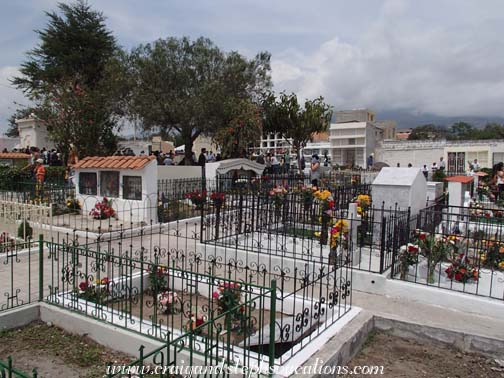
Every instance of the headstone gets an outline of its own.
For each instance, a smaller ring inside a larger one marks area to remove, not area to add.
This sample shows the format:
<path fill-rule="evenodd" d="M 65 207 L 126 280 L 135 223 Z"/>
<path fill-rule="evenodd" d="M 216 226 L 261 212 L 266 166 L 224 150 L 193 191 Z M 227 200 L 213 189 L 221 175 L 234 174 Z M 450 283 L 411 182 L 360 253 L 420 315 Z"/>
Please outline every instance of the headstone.
<path fill-rule="evenodd" d="M 427 183 L 427 195 L 426 202 L 428 203 L 432 203 L 437 199 L 443 195 L 444 185 L 442 182 L 434 182 L 430 181 L 428 182 Z"/>
<path fill-rule="evenodd" d="M 372 184 L 372 199 L 375 207 L 380 207 L 384 204 L 384 209 L 395 208 L 396 204 L 399 209 L 405 210 L 409 207 L 413 216 L 425 207 L 425 203 L 427 192 L 427 182 L 420 169 L 410 168 L 404 168 L 384 167 L 380 172 Z"/>

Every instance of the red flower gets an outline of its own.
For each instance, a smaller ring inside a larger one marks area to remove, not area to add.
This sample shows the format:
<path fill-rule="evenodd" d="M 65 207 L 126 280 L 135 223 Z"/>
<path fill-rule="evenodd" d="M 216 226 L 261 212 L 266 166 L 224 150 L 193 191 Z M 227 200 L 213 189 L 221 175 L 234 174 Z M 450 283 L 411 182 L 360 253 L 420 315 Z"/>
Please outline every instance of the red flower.
<path fill-rule="evenodd" d="M 423 241 L 424 240 L 426 239 L 427 235 L 424 233 L 420 233 L 419 238 L 419 239 Z"/>
<path fill-rule="evenodd" d="M 456 272 L 455 275 L 455 280 L 460 282 L 461 281 L 463 280 L 463 274 L 459 271 L 460 272 Z"/>
<path fill-rule="evenodd" d="M 88 288 L 88 283 L 86 282 L 81 282 L 79 285 L 79 289 L 82 291 L 86 291 Z"/>
<path fill-rule="evenodd" d="M 330 200 L 328 203 L 329 208 L 333 209 L 331 208 L 333 208 L 335 204 L 334 200 Z"/>

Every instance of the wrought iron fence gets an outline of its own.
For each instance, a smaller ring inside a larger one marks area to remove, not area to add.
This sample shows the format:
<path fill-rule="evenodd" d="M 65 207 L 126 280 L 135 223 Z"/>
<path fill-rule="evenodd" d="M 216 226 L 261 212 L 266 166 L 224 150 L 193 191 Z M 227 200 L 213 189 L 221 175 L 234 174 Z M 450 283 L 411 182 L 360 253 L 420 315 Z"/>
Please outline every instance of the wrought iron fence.
<path fill-rule="evenodd" d="M 36 369 L 33 369 L 32 374 L 26 373 L 13 367 L 13 362 L 11 357 L 9 356 L 6 361 L 0 360 L 0 377 L 3 378 L 37 378 L 38 374 Z"/>
<path fill-rule="evenodd" d="M 75 195 L 74 187 L 63 183 L 45 182 L 41 184 L 35 181 L 23 181 L 17 182 L 4 183 L 0 191 L 0 200 L 9 201 L 13 201 L 23 203 L 51 204 L 57 208 L 64 207 L 67 200 Z"/>
<path fill-rule="evenodd" d="M 417 228 L 411 232 L 409 244 L 404 244 L 394 256 L 394 261 L 392 277 L 411 282 L 487 297 L 504 300 L 504 242 L 503 244 L 504 211 L 494 209 L 448 206 L 444 207 L 432 207 L 422 210 L 417 217 Z"/>

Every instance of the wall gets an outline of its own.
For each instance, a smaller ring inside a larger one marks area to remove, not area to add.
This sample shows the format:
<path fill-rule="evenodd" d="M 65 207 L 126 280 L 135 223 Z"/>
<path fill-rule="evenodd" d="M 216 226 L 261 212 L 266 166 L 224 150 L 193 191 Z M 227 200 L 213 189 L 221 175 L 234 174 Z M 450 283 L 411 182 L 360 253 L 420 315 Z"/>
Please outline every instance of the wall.
<path fill-rule="evenodd" d="M 24 148 L 28 147 L 33 146 L 40 148 L 47 147 L 45 148 L 51 149 L 55 147 L 54 143 L 50 139 L 48 134 L 47 129 L 44 125 L 38 122 L 34 119 L 23 119 L 19 120 L 15 120 L 18 126 L 20 137 L 20 146 Z"/>
<path fill-rule="evenodd" d="M 157 172 L 158 180 L 174 179 L 197 178 L 201 178 L 202 170 L 200 166 L 157 166 Z"/>
<path fill-rule="evenodd" d="M 119 220 L 127 222 L 157 222 L 157 162 L 154 160 L 141 170 L 119 170 L 119 179 L 120 181 L 118 198 L 109 198 L 113 200 L 113 207 L 117 214 Z M 103 197 L 100 193 L 100 170 L 94 169 L 78 169 L 75 180 L 76 197 L 82 205 L 82 214 L 88 214 L 94 207 L 97 201 L 101 201 Z M 123 199 L 123 176 L 142 176 L 142 200 L 137 200 Z M 79 193 L 79 181 L 81 172 L 92 172 L 97 173 L 97 195 L 88 195 Z M 101 171 L 118 171 L 113 169 L 104 169 Z"/>

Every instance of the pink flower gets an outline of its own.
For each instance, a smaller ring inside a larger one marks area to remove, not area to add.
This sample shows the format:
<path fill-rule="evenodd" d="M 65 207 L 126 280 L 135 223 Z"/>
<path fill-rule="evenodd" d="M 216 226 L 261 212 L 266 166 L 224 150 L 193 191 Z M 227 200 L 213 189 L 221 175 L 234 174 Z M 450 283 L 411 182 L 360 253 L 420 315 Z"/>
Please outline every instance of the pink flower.
<path fill-rule="evenodd" d="M 219 297 L 219 293 L 216 291 L 214 291 L 212 295 L 213 300 L 214 299 L 218 299 Z"/>

